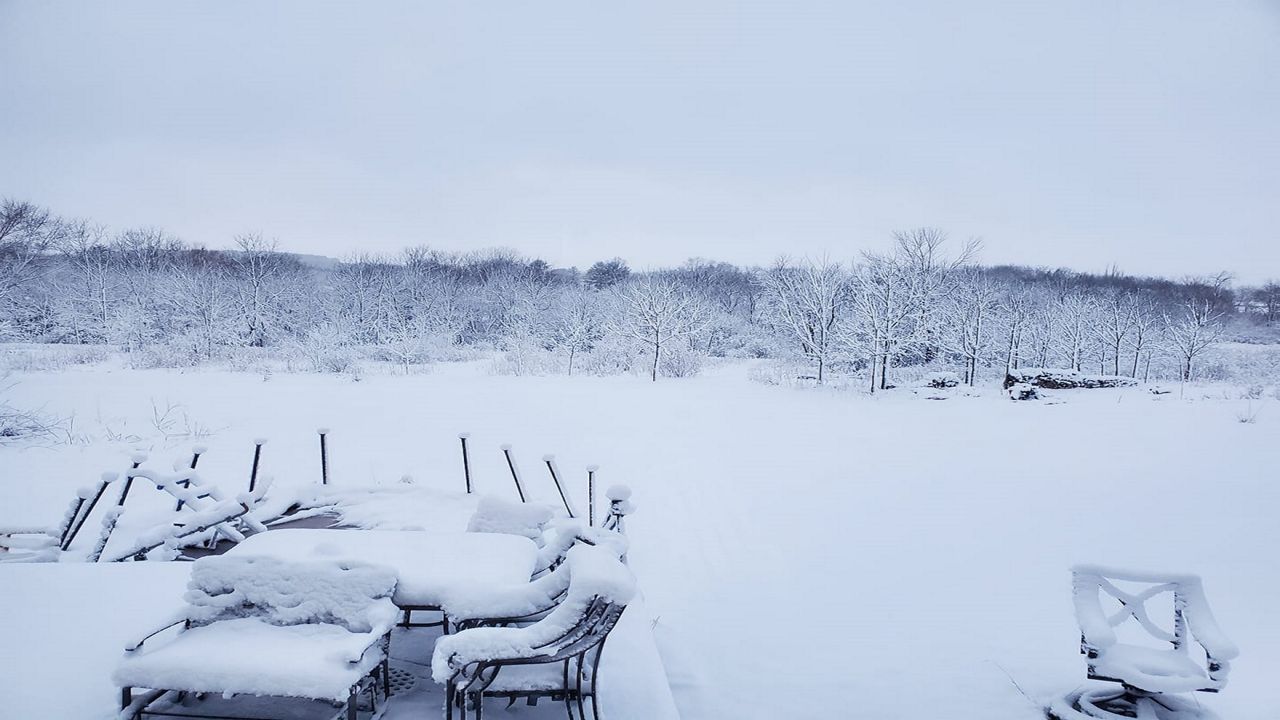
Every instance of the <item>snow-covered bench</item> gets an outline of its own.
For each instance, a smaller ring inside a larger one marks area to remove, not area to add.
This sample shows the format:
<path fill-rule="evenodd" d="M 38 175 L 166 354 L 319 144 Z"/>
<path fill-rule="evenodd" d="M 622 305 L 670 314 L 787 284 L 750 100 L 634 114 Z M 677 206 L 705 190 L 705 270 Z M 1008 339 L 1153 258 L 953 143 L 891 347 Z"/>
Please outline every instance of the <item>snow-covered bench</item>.
<path fill-rule="evenodd" d="M 635 593 L 635 578 L 610 547 L 579 545 L 567 553 L 568 587 L 564 600 L 543 618 L 525 627 L 484 627 L 468 629 L 438 640 L 432 659 L 432 678 L 446 686 L 448 719 L 458 710 L 465 720 L 469 707 L 481 719 L 484 697 L 537 700 L 540 696 L 563 701 L 571 718 L 576 703 L 579 717 L 584 717 L 585 700 L 590 699 L 593 717 L 599 719 L 598 680 L 600 656 L 606 640 Z"/>
<path fill-rule="evenodd" d="M 1226 685 L 1231 663 L 1239 650 L 1220 630 L 1204 596 L 1201 579 L 1193 575 L 1165 575 L 1077 565 L 1073 570 L 1074 609 L 1081 631 L 1081 651 L 1087 658 L 1088 678 L 1120 684 L 1120 689 L 1106 687 L 1075 692 L 1055 705 L 1051 713 L 1061 720 L 1080 718 L 1184 717 L 1189 718 L 1211 717 L 1196 704 L 1174 696 L 1186 692 L 1217 692 Z M 1162 597 L 1171 599 L 1172 623 L 1167 628 L 1151 617 L 1150 604 Z M 1191 653 L 1193 639 L 1204 653 L 1200 660 Z M 1123 626 L 1128 635 L 1123 642 L 1116 630 Z"/>
<path fill-rule="evenodd" d="M 392 571 L 382 567 L 333 562 L 287 562 L 269 558 L 224 556 L 200 559 L 194 563 L 184 611 L 170 622 L 128 646 L 112 678 L 121 691 L 123 717 L 142 718 L 163 699 L 176 700 L 188 694 L 278 696 L 346 703 L 348 719 L 355 720 L 359 695 L 367 690 L 374 702 L 379 689 L 387 696 L 389 635 L 398 613 L 391 599 L 396 581 Z M 136 687 L 150 692 L 135 698 Z"/>

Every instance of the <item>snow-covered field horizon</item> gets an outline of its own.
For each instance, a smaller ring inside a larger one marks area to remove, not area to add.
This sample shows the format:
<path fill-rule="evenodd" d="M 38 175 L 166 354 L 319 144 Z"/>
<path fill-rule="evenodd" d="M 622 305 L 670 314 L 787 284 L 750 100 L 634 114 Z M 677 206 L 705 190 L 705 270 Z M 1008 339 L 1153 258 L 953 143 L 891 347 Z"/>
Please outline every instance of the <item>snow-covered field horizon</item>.
<path fill-rule="evenodd" d="M 902 387 L 872 396 L 844 389 L 773 386 L 750 380 L 755 362 L 725 362 L 697 377 L 653 382 L 637 377 L 495 376 L 474 362 L 436 364 L 429 373 L 398 375 L 253 374 L 210 369 L 146 370 L 93 366 L 11 374 L 10 403 L 75 420 L 68 443 L 0 445 L 0 524 L 52 522 L 75 492 L 106 470 L 121 470 L 139 448 L 165 465 L 206 444 L 201 475 L 229 491 L 244 491 L 255 438 L 266 437 L 262 467 L 283 488 L 319 479 L 315 428 L 331 427 L 331 473 L 335 486 L 414 485 L 455 492 L 463 488 L 457 433 L 470 431 L 477 491 L 515 498 L 499 444 L 510 443 L 536 500 L 557 500 L 540 460 L 551 452 L 583 504 L 586 465 L 599 463 L 601 484 L 626 483 L 636 492 L 629 559 L 642 584 L 675 698 L 684 718 L 811 716 L 887 718 L 938 717 L 1033 720 L 1050 700 L 1085 682 L 1070 594 L 1069 567 L 1079 562 L 1201 574 L 1221 626 L 1243 649 L 1226 690 L 1201 702 L 1230 720 L 1270 719 L 1270 680 L 1280 669 L 1280 625 L 1270 607 L 1279 587 L 1276 467 L 1280 466 L 1280 401 L 1267 395 L 1247 400 L 1230 388 L 1192 384 L 1157 396 L 1144 387 L 1052 392 L 1041 402 L 1011 402 L 995 384 L 946 392 L 945 401 Z M 41 647 L 29 676 L 0 675 L 3 694 L 77 693 L 100 702 L 102 718 L 112 714 L 108 666 L 98 678 L 69 678 L 38 668 L 74 648 Z M 4 612 L 0 634 L 24 621 Z"/>

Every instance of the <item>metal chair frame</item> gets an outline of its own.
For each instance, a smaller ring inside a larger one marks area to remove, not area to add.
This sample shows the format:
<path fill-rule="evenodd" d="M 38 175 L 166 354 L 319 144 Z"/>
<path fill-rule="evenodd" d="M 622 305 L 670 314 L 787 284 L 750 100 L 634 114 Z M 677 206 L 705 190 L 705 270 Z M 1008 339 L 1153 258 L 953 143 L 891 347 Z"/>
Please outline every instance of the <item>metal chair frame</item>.
<path fill-rule="evenodd" d="M 596 596 L 588 604 L 578 621 L 557 638 L 538 647 L 546 654 L 530 657 L 498 658 L 470 663 L 456 670 L 446 688 L 446 718 L 453 720 L 455 708 L 460 712 L 461 720 L 467 720 L 468 709 L 474 709 L 475 720 L 483 720 L 483 698 L 495 697 L 508 699 L 508 708 L 523 697 L 531 705 L 544 697 L 563 702 L 569 719 L 574 720 L 574 705 L 578 710 L 577 719 L 586 720 L 585 705 L 589 697 L 593 719 L 599 720 L 598 677 L 600 659 L 608 635 L 616 625 L 626 606 Z M 503 667 L 562 663 L 563 686 L 559 688 L 535 690 L 488 690 Z"/>

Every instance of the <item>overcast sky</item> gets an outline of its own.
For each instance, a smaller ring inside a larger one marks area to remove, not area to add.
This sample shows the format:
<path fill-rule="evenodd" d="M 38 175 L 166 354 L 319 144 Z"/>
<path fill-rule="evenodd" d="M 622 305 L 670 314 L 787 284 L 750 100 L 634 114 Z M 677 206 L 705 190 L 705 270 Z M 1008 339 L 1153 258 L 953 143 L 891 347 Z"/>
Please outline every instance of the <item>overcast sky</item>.
<path fill-rule="evenodd" d="M 924 225 L 943 227 L 958 241 L 981 235 L 985 260 L 1169 275 L 1230 269 L 1247 282 L 1280 275 L 1280 0 L 1017 0 L 697 2 L 693 0 L 349 3 L 0 1 L 0 192 L 113 226 L 160 225 L 193 243 L 225 248 L 237 232 L 260 231 L 289 250 L 339 256 L 425 244 L 455 251 L 502 245 L 567 266 L 622 254 L 636 267 L 676 264 L 691 256 L 764 264 L 781 253 L 848 258 L 886 245 L 892 230 Z"/>

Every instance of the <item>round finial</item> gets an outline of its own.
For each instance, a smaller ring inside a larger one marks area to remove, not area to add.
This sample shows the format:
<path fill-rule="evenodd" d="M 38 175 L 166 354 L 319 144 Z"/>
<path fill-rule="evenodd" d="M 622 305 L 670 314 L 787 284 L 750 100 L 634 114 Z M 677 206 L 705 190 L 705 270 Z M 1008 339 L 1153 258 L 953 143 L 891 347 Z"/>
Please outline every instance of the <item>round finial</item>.
<path fill-rule="evenodd" d="M 327 435 L 330 431 L 331 430 L 327 427 L 321 427 L 317 429 L 318 434 L 323 435 Z"/>
<path fill-rule="evenodd" d="M 599 469 L 599 465 L 595 464 L 591 464 L 586 467 L 588 472 L 597 472 Z"/>
<path fill-rule="evenodd" d="M 628 500 L 631 496 L 632 492 L 629 486 L 620 484 L 611 486 L 607 489 L 606 494 L 609 500 L 615 502 Z"/>
<path fill-rule="evenodd" d="M 100 476 L 101 480 L 105 483 L 109 483 L 113 482 L 119 478 L 119 473 L 114 471 L 103 472 Z"/>
<path fill-rule="evenodd" d="M 501 450 L 505 452 L 509 451 L 512 449 L 512 445 L 508 443 L 509 444 L 502 444 L 500 447 Z"/>
<path fill-rule="evenodd" d="M 145 463 L 148 458 L 147 453 L 143 452 L 136 452 L 131 455 L 131 461 L 137 464 Z"/>
<path fill-rule="evenodd" d="M 192 448 L 193 454 L 202 455 L 206 453 L 208 449 L 206 445 L 197 445 Z"/>
<path fill-rule="evenodd" d="M 544 462 L 554 462 L 555 458 L 554 454 L 547 454 L 542 457 Z"/>
<path fill-rule="evenodd" d="M 268 442 L 268 439 L 264 437 L 254 438 L 254 443 L 259 446 L 264 445 Z"/>
<path fill-rule="evenodd" d="M 458 434 L 458 437 L 465 440 L 470 438 L 470 433 L 468 432 L 462 432 Z"/>
<path fill-rule="evenodd" d="M 399 483 L 411 485 L 415 482 L 411 474 L 405 474 L 400 478 Z"/>

